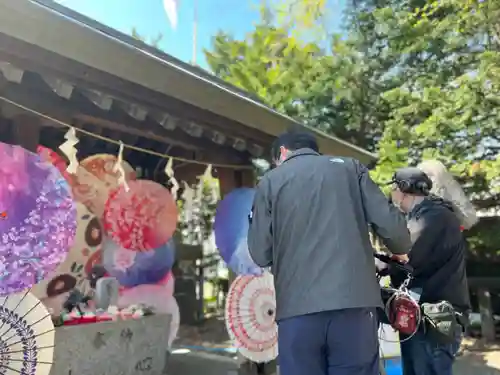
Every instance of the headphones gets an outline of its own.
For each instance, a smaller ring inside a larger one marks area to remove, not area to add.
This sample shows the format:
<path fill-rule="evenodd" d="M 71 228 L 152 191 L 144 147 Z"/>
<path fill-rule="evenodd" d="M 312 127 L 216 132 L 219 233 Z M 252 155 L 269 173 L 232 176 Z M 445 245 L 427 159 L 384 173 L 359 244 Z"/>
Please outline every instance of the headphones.
<path fill-rule="evenodd" d="M 429 195 L 430 191 L 432 188 L 432 181 L 427 181 L 419 180 L 415 181 L 411 180 L 401 180 L 395 182 L 398 188 L 402 193 L 409 194 L 420 194 Z"/>

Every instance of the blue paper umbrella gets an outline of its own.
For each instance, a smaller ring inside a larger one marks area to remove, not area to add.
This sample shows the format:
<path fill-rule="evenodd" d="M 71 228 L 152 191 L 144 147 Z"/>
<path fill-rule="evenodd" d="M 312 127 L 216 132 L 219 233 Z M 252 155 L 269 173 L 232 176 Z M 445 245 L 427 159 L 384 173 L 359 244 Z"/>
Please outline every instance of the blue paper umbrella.
<path fill-rule="evenodd" d="M 262 274 L 262 269 L 254 263 L 250 256 L 247 243 L 247 239 L 249 227 L 248 215 L 251 211 L 255 193 L 254 189 L 248 188 L 240 188 L 234 190 L 226 196 L 218 205 L 216 212 L 214 226 L 215 238 L 216 244 L 223 259 L 234 272 L 239 275 L 258 275 Z"/>
<path fill-rule="evenodd" d="M 103 245 L 103 264 L 109 274 L 117 279 L 122 286 L 129 287 L 145 284 L 155 284 L 161 281 L 172 268 L 175 258 L 175 248 L 173 239 L 157 249 L 141 252 L 134 251 L 122 248 L 111 240 L 107 239 Z"/>

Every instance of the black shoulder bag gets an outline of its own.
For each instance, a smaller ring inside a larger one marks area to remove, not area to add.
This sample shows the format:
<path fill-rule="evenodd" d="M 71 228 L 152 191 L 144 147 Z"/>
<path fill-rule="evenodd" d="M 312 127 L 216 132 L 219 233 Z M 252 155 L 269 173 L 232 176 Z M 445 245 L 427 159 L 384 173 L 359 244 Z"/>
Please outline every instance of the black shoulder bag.
<path fill-rule="evenodd" d="M 437 343 L 446 345 L 454 342 L 463 329 L 458 320 L 458 314 L 453 306 L 448 301 L 442 301 L 437 303 L 423 303 L 421 306 L 424 331 L 429 338 Z"/>

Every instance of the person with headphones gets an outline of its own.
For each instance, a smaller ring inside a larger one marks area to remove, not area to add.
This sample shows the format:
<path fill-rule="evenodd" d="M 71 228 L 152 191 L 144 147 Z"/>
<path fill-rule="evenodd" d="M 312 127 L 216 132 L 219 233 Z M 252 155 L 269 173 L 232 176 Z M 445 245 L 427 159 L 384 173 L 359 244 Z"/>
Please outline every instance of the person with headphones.
<path fill-rule="evenodd" d="M 460 220 L 451 203 L 431 194 L 432 180 L 419 168 L 408 167 L 397 170 L 391 182 L 392 186 L 391 196 L 393 204 L 406 214 L 408 226 L 412 241 L 412 246 L 409 255 L 409 264 L 413 269 L 413 277 L 407 288 L 421 291 L 419 302 L 423 307 L 427 306 L 430 312 L 435 311 L 436 320 L 425 319 L 420 325 L 420 329 L 411 337 L 401 337 L 401 346 L 404 375 L 451 375 L 453 363 L 460 346 L 463 326 L 467 324 L 466 318 L 470 308 L 470 303 L 465 264 L 466 243 L 461 230 Z M 401 284 L 406 275 L 401 274 L 396 270 L 390 270 L 392 282 L 396 286 Z M 449 324 L 442 324 L 448 331 L 437 330 L 439 321 L 451 311 Z"/>
<path fill-rule="evenodd" d="M 380 288 L 375 275 L 375 264 L 369 234 L 370 225 L 391 252 L 403 258 L 412 245 L 404 216 L 388 202 L 387 198 L 370 177 L 368 169 L 354 158 L 320 155 L 315 137 L 309 133 L 299 131 L 285 133 L 278 137 L 272 146 L 272 159 L 277 167 L 263 175 L 256 189 L 252 212 L 249 216 L 248 246 L 251 257 L 260 267 L 271 267 L 276 293 L 276 307 L 275 318 L 278 324 L 278 360 L 281 375 L 379 375 L 379 356 L 377 308 L 382 306 Z"/>

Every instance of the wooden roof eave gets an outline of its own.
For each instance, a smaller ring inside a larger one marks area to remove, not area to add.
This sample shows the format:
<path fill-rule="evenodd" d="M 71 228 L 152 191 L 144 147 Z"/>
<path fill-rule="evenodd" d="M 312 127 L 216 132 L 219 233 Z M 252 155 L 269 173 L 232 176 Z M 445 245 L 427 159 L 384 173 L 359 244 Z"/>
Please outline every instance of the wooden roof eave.
<path fill-rule="evenodd" d="M 124 79 L 153 91 L 161 93 L 230 119 L 247 127 L 272 136 L 278 135 L 293 125 L 300 126 L 295 121 L 272 110 L 261 103 L 223 85 L 200 75 L 186 68 L 125 42 L 119 38 L 108 35 L 79 21 L 34 2 L 14 0 L 3 0 L 0 4 L 0 33 L 7 35 L 101 71 Z M 373 154 L 334 137 L 315 131 L 322 152 L 332 154 L 356 157 L 369 165 L 377 157 Z"/>
<path fill-rule="evenodd" d="M 42 117 L 40 124 L 44 126 L 60 128 L 62 123 L 75 126 L 80 129 L 88 125 L 94 125 L 92 133 L 100 135 L 98 129 L 114 132 L 116 139 L 132 138 L 143 141 L 150 140 L 154 142 L 176 148 L 175 154 L 183 153 L 198 160 L 201 158 L 208 163 L 217 163 L 241 165 L 246 165 L 250 163 L 248 154 L 234 149 L 225 145 L 219 145 L 202 138 L 193 137 L 178 129 L 170 130 L 162 129 L 160 125 L 150 120 L 149 116 L 140 122 L 120 109 L 115 100 L 109 110 L 101 109 L 82 96 L 78 87 L 74 87 L 69 98 L 60 97 L 47 85 L 43 81 L 42 77 L 26 71 L 20 83 L 10 82 L 0 73 L 0 108 L 5 117 L 12 118 L 26 113 L 23 107 Z M 159 149 L 152 150 L 161 153 Z"/>

